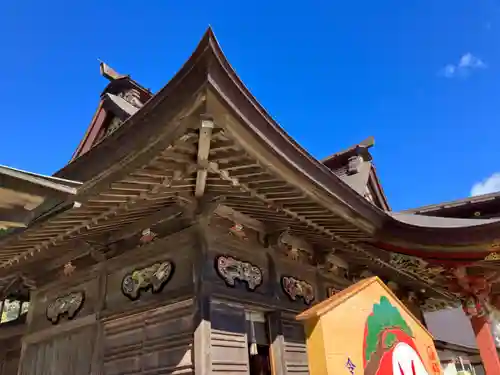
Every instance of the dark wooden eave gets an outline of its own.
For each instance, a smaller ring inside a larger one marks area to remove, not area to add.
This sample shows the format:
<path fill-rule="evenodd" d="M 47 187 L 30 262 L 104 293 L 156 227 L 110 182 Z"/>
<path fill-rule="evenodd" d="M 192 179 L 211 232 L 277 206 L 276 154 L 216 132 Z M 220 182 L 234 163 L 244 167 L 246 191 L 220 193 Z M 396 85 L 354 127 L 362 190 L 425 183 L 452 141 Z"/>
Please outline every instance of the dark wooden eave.
<path fill-rule="evenodd" d="M 204 180 L 203 195 L 222 198 L 224 205 L 262 223 L 267 231 L 288 230 L 323 249 L 333 249 L 354 261 L 377 270 L 390 271 L 416 288 L 426 287 L 433 290 L 415 275 L 384 260 L 368 246 L 374 237 L 383 238 L 386 233 L 394 234 L 389 240 L 411 239 L 416 244 L 430 242 L 443 247 L 457 248 L 464 243 L 478 245 L 488 243 L 494 236 L 481 228 L 500 228 L 498 223 L 452 229 L 433 226 L 423 227 L 402 221 L 378 208 L 354 191 L 322 163 L 306 152 L 276 123 L 250 93 L 234 72 L 209 29 L 193 54 L 173 79 L 138 111 L 126 120 L 118 130 L 58 172 L 56 176 L 68 179 L 77 177 L 85 182 L 73 199 L 81 204 L 35 225 L 22 232 L 0 240 L 0 267 L 4 272 L 43 251 L 76 239 L 88 239 L 96 236 L 111 235 L 167 206 L 181 213 L 183 205 L 194 202 L 201 174 Z M 200 131 L 203 119 L 210 119 L 214 125 L 210 131 L 208 156 L 200 158 Z M 437 293 L 452 298 L 445 290 L 438 288 Z M 454 237 L 455 232 L 465 232 L 463 236 Z"/>

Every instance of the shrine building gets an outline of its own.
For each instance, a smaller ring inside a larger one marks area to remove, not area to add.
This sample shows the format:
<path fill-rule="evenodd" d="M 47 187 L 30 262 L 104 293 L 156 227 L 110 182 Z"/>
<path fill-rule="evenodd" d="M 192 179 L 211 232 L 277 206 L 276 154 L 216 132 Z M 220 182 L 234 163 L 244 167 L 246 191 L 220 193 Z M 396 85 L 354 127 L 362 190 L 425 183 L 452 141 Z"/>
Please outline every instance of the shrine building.
<path fill-rule="evenodd" d="M 500 222 L 497 216 L 500 201 L 495 195 L 397 213 L 391 211 L 369 152 L 375 141 L 371 138 L 320 161 L 309 154 L 277 124 L 238 78 L 210 29 L 176 75 L 157 94 L 101 63 L 101 73 L 109 82 L 100 95 L 94 115 L 70 162 L 50 177 L 0 166 L 0 285 L 2 308 L 0 327 L 0 375 L 236 374 L 301 375 L 309 374 L 304 330 L 295 315 L 362 279 L 377 275 L 423 324 L 426 312 L 462 306 L 471 322 L 480 359 L 488 375 L 500 375 L 500 364 L 489 317 L 500 307 Z"/>

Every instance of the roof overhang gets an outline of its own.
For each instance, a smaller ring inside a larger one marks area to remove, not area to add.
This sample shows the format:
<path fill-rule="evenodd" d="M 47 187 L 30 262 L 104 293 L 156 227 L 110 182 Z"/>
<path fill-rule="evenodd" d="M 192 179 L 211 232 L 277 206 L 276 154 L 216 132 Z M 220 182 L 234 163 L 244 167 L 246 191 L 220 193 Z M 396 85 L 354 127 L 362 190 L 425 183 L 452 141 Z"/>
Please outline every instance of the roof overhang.
<path fill-rule="evenodd" d="M 482 222 L 477 225 L 446 226 L 429 221 L 418 225 L 405 217 L 391 215 L 374 206 L 335 175 L 331 170 L 301 147 L 277 124 L 246 88 L 229 64 L 216 41 L 212 31 L 208 30 L 195 52 L 170 82 L 108 137 L 57 173 L 58 176 L 86 181 L 69 200 L 81 202 L 83 206 L 72 212 L 63 212 L 64 228 L 53 219 L 42 226 L 32 226 L 25 232 L 36 233 L 36 241 L 22 234 L 0 244 L 0 267 L 5 268 L 33 253 L 34 247 L 39 251 L 69 239 L 114 231 L 137 219 L 137 215 L 147 216 L 158 210 L 158 204 L 167 205 L 186 192 L 174 183 L 181 180 L 183 189 L 192 189 L 192 167 L 209 169 L 213 183 L 206 183 L 217 194 L 229 196 L 226 203 L 255 219 L 277 220 L 273 215 L 305 236 L 332 248 L 341 248 L 361 256 L 365 263 L 398 270 L 378 255 L 370 255 L 362 246 L 377 237 L 391 244 L 410 243 L 416 247 L 432 248 L 445 253 L 489 246 L 500 231 L 500 222 Z M 248 162 L 244 169 L 254 169 L 261 174 L 265 173 L 283 185 L 281 192 L 268 193 L 267 199 L 257 188 L 251 188 L 252 182 L 244 183 L 244 178 L 235 177 L 227 158 L 221 157 L 217 165 L 196 165 L 196 153 L 189 154 L 194 147 L 188 141 L 198 134 L 200 115 L 209 113 L 220 128 L 214 141 L 220 148 L 211 150 L 215 154 L 230 149 L 239 157 L 238 162 Z M 162 170 L 155 177 L 144 177 L 144 170 L 161 159 Z M 162 189 L 171 189 L 155 201 L 143 198 Z M 146 181 L 144 185 L 130 189 L 129 182 Z M 304 200 L 297 204 L 290 204 L 291 198 Z M 177 152 L 182 145 L 185 151 Z"/>
<path fill-rule="evenodd" d="M 78 182 L 40 175 L 11 168 L 4 166 L 0 166 L 0 229 L 4 230 L 12 228 L 26 227 L 36 216 L 41 211 L 37 210 L 50 200 L 53 204 L 63 201 L 77 193 Z"/>

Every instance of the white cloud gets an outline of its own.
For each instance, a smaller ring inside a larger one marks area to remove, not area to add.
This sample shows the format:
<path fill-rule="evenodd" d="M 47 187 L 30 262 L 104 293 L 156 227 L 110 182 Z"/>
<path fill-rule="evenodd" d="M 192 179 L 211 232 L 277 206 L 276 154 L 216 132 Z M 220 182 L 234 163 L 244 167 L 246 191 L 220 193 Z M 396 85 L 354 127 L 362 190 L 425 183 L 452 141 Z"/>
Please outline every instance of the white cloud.
<path fill-rule="evenodd" d="M 458 75 L 464 76 L 468 74 L 472 70 L 478 69 L 482 69 L 486 68 L 486 64 L 479 58 L 475 56 L 470 53 L 466 53 L 460 57 L 458 63 L 454 64 L 449 64 L 445 66 L 442 70 L 442 75 L 448 78 L 452 78 Z"/>
<path fill-rule="evenodd" d="M 446 66 L 445 67 L 443 70 L 443 74 L 448 78 L 452 78 L 456 71 L 456 67 L 453 65 L 450 64 Z"/>
<path fill-rule="evenodd" d="M 470 53 L 467 53 L 461 57 L 459 62 L 458 64 L 458 68 L 484 68 L 485 66 L 484 62 L 480 59 L 478 57 L 474 56 Z"/>
<path fill-rule="evenodd" d="M 500 192 L 500 172 L 497 172 L 480 182 L 475 183 L 472 187 L 470 194 L 471 196 L 475 196 L 479 195 L 492 193 L 496 192 Z"/>

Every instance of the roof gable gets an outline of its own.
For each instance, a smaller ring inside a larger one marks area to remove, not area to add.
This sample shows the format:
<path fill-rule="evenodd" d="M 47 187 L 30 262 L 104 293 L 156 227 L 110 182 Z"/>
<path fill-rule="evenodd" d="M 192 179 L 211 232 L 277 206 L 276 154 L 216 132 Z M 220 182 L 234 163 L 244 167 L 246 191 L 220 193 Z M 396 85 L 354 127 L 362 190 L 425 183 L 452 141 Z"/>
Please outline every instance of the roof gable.
<path fill-rule="evenodd" d="M 128 76 L 118 74 L 111 68 L 101 61 L 100 66 L 101 74 L 110 81 L 100 96 L 99 104 L 90 124 L 72 157 L 71 162 L 86 153 L 97 144 L 114 131 L 126 120 L 134 114 L 152 97 L 152 93 L 139 84 Z"/>
<path fill-rule="evenodd" d="M 385 211 L 389 211 L 390 209 L 388 202 L 381 185 L 373 162 L 373 158 L 368 149 L 374 146 L 374 137 L 368 137 L 367 139 L 343 151 L 334 154 L 322 160 L 323 163 L 344 182 L 360 195 L 364 197 L 377 207 Z"/>

